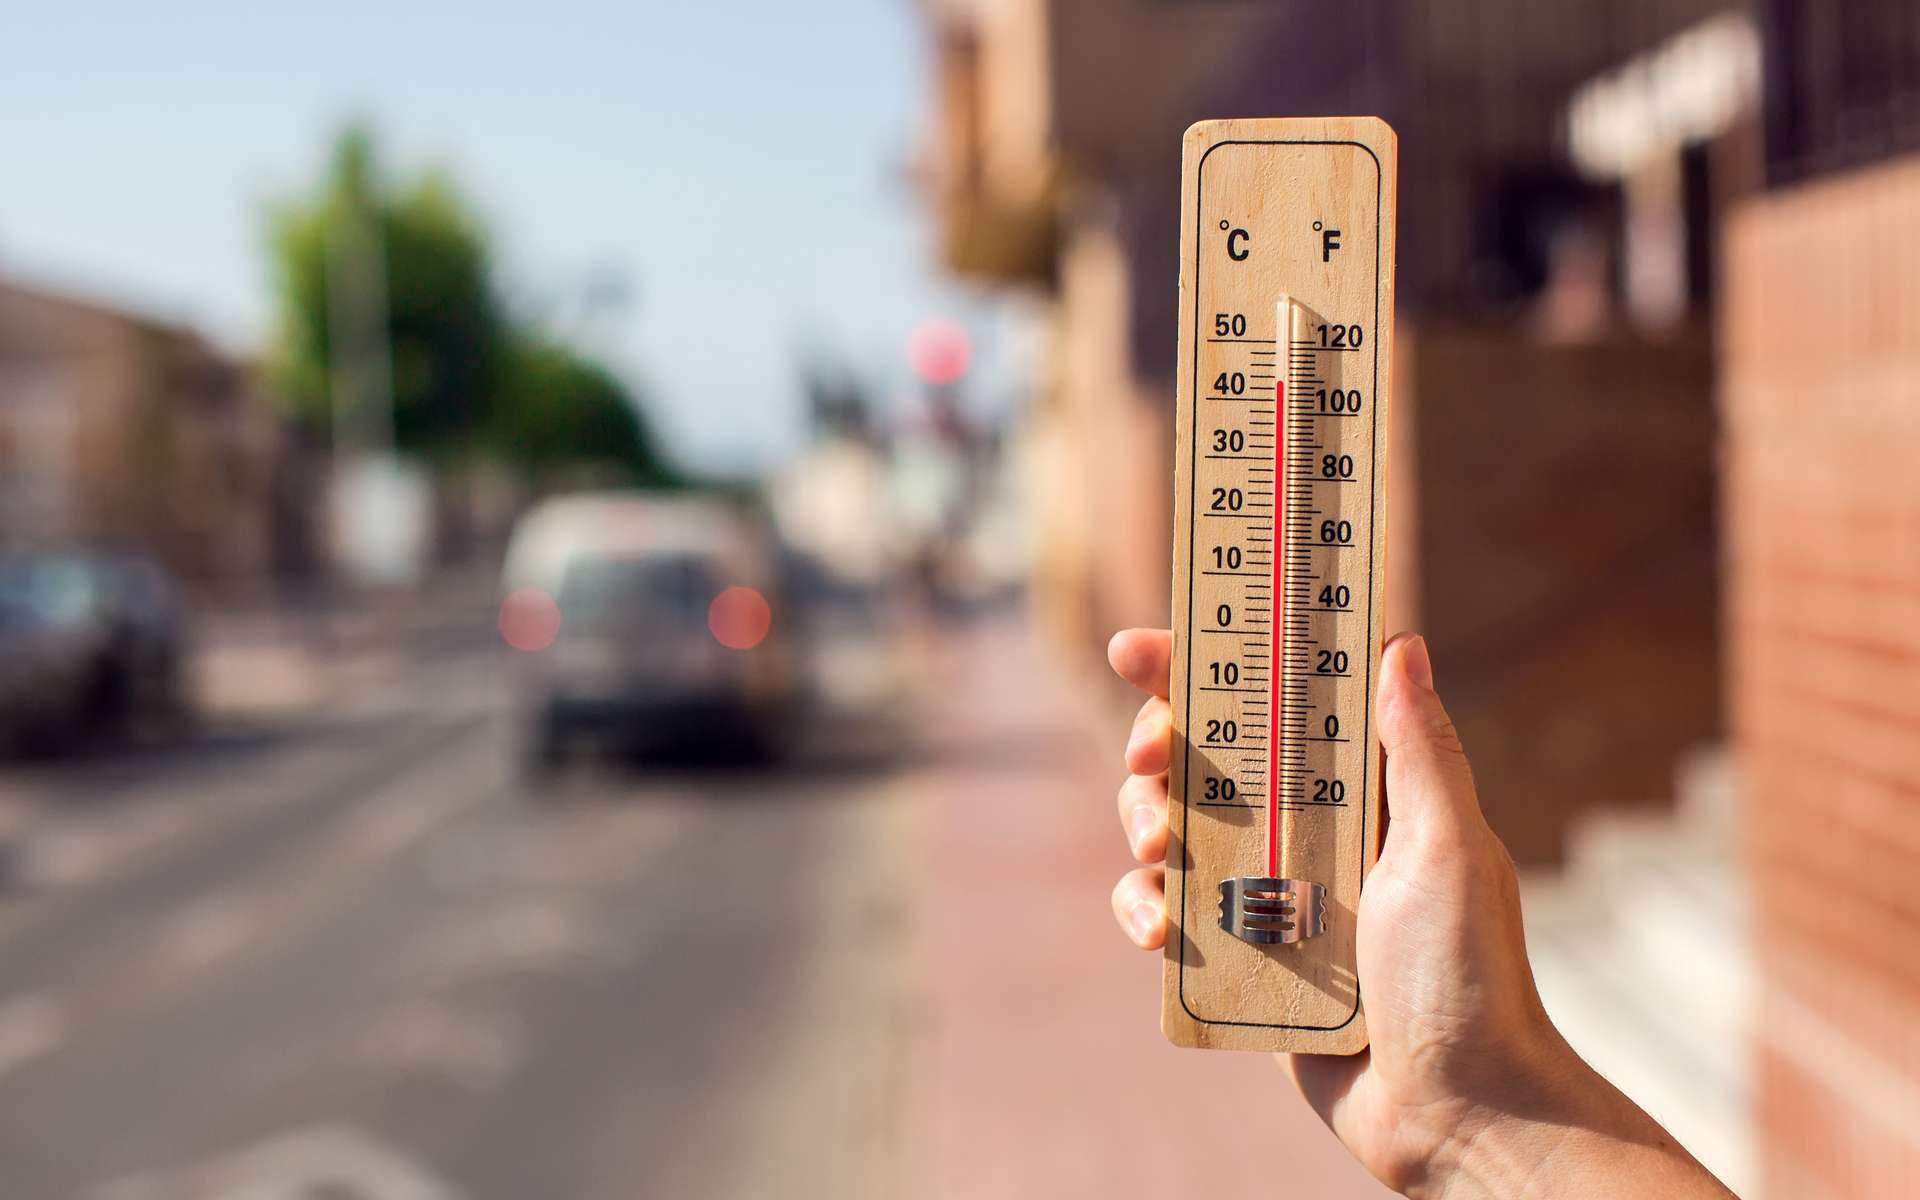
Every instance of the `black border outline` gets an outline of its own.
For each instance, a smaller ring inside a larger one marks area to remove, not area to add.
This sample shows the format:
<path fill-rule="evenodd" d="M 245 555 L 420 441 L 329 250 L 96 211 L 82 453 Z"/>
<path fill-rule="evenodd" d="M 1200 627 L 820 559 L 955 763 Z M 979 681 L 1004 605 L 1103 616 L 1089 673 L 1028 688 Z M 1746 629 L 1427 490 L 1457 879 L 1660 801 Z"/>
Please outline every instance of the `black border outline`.
<path fill-rule="evenodd" d="M 1370 384 L 1377 398 L 1370 439 L 1377 472 L 1369 498 L 1369 537 L 1375 528 L 1380 487 L 1379 439 L 1384 410 L 1379 402 L 1380 354 L 1381 250 L 1384 202 L 1384 167 L 1370 145 L 1351 139 L 1235 139 L 1215 142 L 1202 154 L 1195 168 L 1195 223 L 1192 345 L 1194 349 L 1190 381 L 1191 420 L 1189 486 L 1197 479 L 1199 411 L 1200 307 L 1205 160 L 1222 146 L 1355 146 L 1365 151 L 1376 165 L 1376 181 L 1373 374 Z M 1329 1026 L 1283 1024 L 1211 1019 L 1200 1016 L 1188 1005 L 1185 994 L 1189 880 L 1192 871 L 1182 868 L 1179 970 L 1177 993 L 1183 1011 L 1195 1022 L 1207 1025 L 1330 1033 L 1351 1026 L 1361 1010 L 1360 985 L 1356 974 L 1353 1009 L 1341 1024 Z M 1189 590 L 1186 608 L 1188 626 L 1192 623 L 1197 518 L 1189 502 Z M 1191 730 L 1193 639 L 1189 630 L 1181 728 Z M 1186 829 L 1193 811 L 1187 795 L 1194 749 L 1188 739 L 1182 770 L 1182 830 Z M 1371 745 L 1373 651 L 1370 646 L 1366 682 L 1365 744 Z M 1364 878 L 1368 846 L 1367 817 L 1371 805 L 1363 794 L 1361 810 L 1360 867 Z M 1375 600 L 1377 580 L 1369 578 L 1367 631 L 1370 642 L 1377 642 Z M 1367 786 L 1373 783 L 1374 763 L 1368 763 Z"/>

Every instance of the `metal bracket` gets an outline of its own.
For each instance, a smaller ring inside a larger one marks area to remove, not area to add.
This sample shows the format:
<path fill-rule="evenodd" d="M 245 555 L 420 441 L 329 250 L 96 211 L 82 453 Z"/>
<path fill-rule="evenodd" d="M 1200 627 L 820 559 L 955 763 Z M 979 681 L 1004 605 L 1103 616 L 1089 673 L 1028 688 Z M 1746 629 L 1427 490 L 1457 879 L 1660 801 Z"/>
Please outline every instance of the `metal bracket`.
<path fill-rule="evenodd" d="M 1325 932 L 1325 888 L 1322 884 L 1278 878 L 1242 877 L 1223 880 L 1220 884 L 1220 928 L 1251 944 L 1291 944 Z"/>

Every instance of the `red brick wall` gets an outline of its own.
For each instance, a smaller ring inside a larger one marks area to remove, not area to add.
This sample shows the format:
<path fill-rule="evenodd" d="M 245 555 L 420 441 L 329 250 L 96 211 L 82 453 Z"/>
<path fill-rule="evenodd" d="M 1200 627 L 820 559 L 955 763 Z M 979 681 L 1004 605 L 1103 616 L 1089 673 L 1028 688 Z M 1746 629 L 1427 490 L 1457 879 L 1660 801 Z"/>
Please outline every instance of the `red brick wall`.
<path fill-rule="evenodd" d="M 1755 199 L 1732 220 L 1728 235 L 1722 403 L 1726 442 L 1728 688 L 1744 799 L 1744 849 L 1754 886 L 1756 945 L 1763 973 L 1758 1012 L 1761 1144 L 1770 1194 L 1780 1196 L 1897 1196 L 1920 1191 L 1920 157 Z"/>

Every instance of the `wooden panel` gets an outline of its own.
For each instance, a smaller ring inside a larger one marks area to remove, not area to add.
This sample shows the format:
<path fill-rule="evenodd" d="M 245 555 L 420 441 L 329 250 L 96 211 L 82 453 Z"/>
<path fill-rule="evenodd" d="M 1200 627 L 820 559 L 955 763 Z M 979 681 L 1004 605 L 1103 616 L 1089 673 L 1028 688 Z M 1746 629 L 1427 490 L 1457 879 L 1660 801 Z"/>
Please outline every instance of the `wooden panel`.
<path fill-rule="evenodd" d="M 1163 987 L 1163 1031 L 1180 1046 L 1350 1053 L 1367 1044 L 1355 962 L 1355 911 L 1380 835 L 1381 780 L 1372 701 L 1382 633 L 1389 377 L 1392 343 L 1396 139 L 1374 118 L 1207 121 L 1189 130 L 1184 145 L 1180 342 L 1176 445 L 1173 700 L 1175 732 L 1168 884 L 1171 925 Z M 1280 877 L 1325 887 L 1325 931 L 1289 944 L 1253 944 L 1220 927 L 1222 882 L 1242 878 Z"/>

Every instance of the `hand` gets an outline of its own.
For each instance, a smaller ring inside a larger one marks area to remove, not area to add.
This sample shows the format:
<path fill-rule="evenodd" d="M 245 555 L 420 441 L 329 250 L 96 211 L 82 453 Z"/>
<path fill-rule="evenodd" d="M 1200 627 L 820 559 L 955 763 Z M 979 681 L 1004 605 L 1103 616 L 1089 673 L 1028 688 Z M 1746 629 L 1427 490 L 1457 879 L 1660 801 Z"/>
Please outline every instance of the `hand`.
<path fill-rule="evenodd" d="M 1399 635 L 1383 651 L 1377 707 L 1390 815 L 1383 851 L 1362 892 L 1357 918 L 1357 965 L 1372 1046 L 1355 1056 L 1280 1055 L 1307 1100 L 1363 1165 L 1386 1185 L 1413 1195 L 1726 1196 L 1726 1192 L 1652 1120 L 1578 1058 L 1553 1026 L 1540 1001 L 1526 954 L 1516 874 L 1511 858 L 1482 815 L 1466 757 L 1436 691 L 1427 647 L 1417 635 Z M 1125 755 L 1129 777 L 1119 790 L 1120 818 L 1140 867 L 1123 877 L 1113 892 L 1113 911 L 1130 938 L 1143 949 L 1161 949 L 1168 935 L 1164 886 L 1172 725 L 1168 695 L 1171 636 L 1167 630 L 1129 630 L 1114 637 L 1108 655 L 1117 673 L 1150 694 L 1133 725 Z"/>

